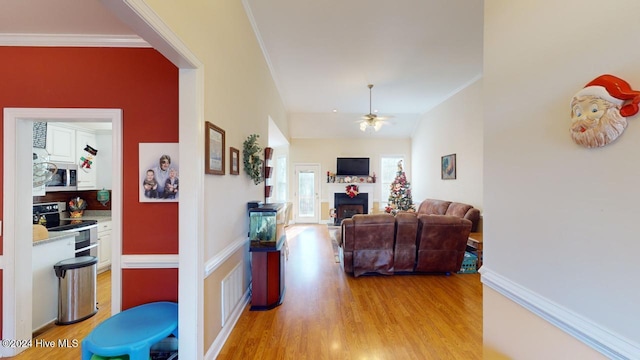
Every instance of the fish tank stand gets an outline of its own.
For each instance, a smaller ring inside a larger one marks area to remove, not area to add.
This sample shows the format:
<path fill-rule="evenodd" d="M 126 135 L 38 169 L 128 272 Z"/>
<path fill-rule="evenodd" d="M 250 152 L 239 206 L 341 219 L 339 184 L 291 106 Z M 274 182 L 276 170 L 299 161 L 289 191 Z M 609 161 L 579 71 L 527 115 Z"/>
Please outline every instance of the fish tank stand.
<path fill-rule="evenodd" d="M 252 267 L 252 290 L 250 310 L 270 310 L 280 305 L 284 299 L 285 287 L 285 251 L 286 235 L 284 229 L 286 204 L 261 204 L 258 206 L 249 208 L 250 228 L 250 248 Z"/>

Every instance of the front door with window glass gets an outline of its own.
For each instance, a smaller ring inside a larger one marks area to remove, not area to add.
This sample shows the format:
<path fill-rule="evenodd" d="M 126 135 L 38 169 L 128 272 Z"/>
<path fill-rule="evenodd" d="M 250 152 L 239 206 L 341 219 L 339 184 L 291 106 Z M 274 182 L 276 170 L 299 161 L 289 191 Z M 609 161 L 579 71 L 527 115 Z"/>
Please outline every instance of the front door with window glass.
<path fill-rule="evenodd" d="M 319 223 L 319 206 L 318 202 L 319 196 L 319 188 L 320 184 L 319 180 L 320 176 L 320 165 L 295 165 L 296 191 L 296 223 Z"/>

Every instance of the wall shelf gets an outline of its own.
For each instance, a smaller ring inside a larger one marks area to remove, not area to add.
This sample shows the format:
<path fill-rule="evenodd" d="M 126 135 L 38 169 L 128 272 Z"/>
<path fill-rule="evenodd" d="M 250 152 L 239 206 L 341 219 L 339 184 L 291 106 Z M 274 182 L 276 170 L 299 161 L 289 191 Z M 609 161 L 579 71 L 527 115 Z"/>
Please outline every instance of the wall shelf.
<path fill-rule="evenodd" d="M 273 167 L 271 163 L 273 152 L 273 148 L 265 147 L 264 152 L 264 169 L 263 167 L 264 176 L 265 190 L 264 188 L 265 203 L 269 203 L 268 199 L 272 196 L 272 191 L 273 187 L 271 181 L 273 173 Z"/>

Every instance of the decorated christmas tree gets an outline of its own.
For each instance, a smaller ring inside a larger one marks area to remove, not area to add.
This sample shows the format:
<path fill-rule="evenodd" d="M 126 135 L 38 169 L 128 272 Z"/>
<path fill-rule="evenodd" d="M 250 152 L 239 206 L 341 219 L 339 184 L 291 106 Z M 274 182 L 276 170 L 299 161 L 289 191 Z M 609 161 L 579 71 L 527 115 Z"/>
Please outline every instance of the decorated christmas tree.
<path fill-rule="evenodd" d="M 389 213 L 394 213 L 398 211 L 411 211 L 415 210 L 412 198 L 410 186 L 402 167 L 402 159 L 398 163 L 398 169 L 394 180 L 390 186 L 390 193 L 387 207 L 384 209 Z"/>

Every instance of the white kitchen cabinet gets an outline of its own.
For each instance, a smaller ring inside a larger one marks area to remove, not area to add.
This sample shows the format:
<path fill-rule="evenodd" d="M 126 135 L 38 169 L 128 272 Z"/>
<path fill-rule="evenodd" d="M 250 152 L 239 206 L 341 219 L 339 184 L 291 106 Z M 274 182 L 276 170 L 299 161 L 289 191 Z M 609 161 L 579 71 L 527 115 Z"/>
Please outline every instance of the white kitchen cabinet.
<path fill-rule="evenodd" d="M 32 188 L 32 195 L 35 196 L 44 196 L 46 195 L 45 184 L 38 186 Z"/>
<path fill-rule="evenodd" d="M 111 246 L 112 228 L 111 221 L 98 221 L 98 258 L 97 271 L 102 272 L 109 269 L 111 264 Z"/>
<path fill-rule="evenodd" d="M 98 166 L 95 158 L 96 157 L 84 150 L 87 145 L 95 149 L 96 147 L 96 134 L 78 130 L 76 132 L 76 152 L 78 160 L 77 183 L 78 190 L 95 190 L 97 187 L 97 176 Z M 82 158 L 83 158 L 91 163 L 83 166 Z"/>
<path fill-rule="evenodd" d="M 76 132 L 74 129 L 52 123 L 47 123 L 46 148 L 50 155 L 50 161 L 53 162 L 76 163 Z"/>

